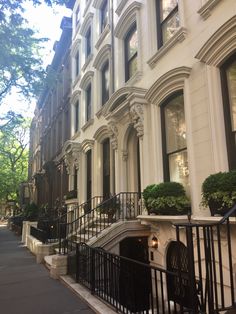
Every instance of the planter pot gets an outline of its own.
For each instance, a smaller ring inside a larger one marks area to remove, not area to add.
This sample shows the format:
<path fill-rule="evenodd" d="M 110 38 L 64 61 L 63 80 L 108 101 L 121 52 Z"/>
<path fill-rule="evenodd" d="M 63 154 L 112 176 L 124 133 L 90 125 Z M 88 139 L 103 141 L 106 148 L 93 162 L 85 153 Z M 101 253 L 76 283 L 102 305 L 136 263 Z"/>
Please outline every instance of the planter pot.
<path fill-rule="evenodd" d="M 223 216 L 228 212 L 230 208 L 226 207 L 227 206 L 222 206 L 222 201 L 218 200 L 220 201 L 214 200 L 209 200 L 208 204 L 211 214 L 211 216 Z"/>

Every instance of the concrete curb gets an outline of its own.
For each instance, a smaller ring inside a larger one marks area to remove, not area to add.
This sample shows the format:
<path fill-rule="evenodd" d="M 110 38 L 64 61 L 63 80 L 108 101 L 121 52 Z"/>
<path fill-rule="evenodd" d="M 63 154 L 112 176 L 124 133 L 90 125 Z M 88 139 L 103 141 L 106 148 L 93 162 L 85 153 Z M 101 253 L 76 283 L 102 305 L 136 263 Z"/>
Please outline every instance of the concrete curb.
<path fill-rule="evenodd" d="M 85 288 L 81 285 L 77 283 L 69 276 L 60 276 L 60 280 L 69 288 L 79 296 L 82 300 L 88 304 L 90 308 L 96 312 L 98 314 L 117 314 L 117 312 L 113 310 L 107 305 L 94 296 Z"/>

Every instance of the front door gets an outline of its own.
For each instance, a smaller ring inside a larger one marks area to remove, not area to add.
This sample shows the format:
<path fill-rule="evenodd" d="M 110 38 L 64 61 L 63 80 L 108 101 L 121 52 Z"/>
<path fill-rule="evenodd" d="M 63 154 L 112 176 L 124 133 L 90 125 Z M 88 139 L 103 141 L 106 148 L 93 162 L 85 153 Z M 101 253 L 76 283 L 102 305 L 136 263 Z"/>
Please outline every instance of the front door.
<path fill-rule="evenodd" d="M 125 260 L 121 259 L 120 270 L 120 280 L 119 285 L 120 299 L 120 303 L 133 313 L 147 311 L 149 310 L 149 300 L 151 285 L 151 275 L 149 267 L 133 263 L 130 263 Z M 131 238 L 127 238 L 120 242 L 120 256 L 122 256 L 141 262 L 145 264 L 149 264 L 148 257 L 148 241 L 147 237 L 133 237 Z"/>
<path fill-rule="evenodd" d="M 86 211 L 89 211 L 91 209 L 91 205 L 90 201 L 92 196 L 92 154 L 90 149 L 86 154 L 87 160 L 87 196 L 88 206 L 85 207 Z"/>
<path fill-rule="evenodd" d="M 106 139 L 103 143 L 103 195 L 104 199 L 106 199 L 110 198 L 110 143 L 109 139 Z"/>

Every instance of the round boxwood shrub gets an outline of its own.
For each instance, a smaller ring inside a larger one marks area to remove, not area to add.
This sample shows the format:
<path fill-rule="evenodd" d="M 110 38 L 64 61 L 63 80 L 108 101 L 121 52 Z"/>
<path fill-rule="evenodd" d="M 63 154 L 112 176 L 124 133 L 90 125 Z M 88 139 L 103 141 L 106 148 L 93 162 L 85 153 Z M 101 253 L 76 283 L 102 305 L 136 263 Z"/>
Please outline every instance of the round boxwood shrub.
<path fill-rule="evenodd" d="M 236 171 L 230 171 L 228 172 L 220 172 L 213 174 L 209 175 L 204 181 L 202 185 L 202 204 L 205 206 L 209 206 L 212 215 L 218 214 L 222 215 L 226 213 L 236 202 Z"/>
<path fill-rule="evenodd" d="M 183 185 L 177 182 L 165 182 L 158 184 L 153 184 L 146 187 L 143 193 L 144 202 L 149 214 L 150 213 L 153 213 L 161 215 L 175 215 L 186 214 L 190 209 L 190 202 L 186 195 Z"/>

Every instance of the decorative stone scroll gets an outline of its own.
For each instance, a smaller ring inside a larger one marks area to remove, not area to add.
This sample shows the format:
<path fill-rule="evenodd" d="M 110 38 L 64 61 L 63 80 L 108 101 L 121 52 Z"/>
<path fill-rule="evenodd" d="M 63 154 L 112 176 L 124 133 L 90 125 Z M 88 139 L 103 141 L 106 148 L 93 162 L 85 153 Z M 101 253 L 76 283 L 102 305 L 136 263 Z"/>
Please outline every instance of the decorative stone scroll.
<path fill-rule="evenodd" d="M 130 107 L 130 114 L 131 120 L 134 125 L 134 129 L 135 128 L 137 132 L 137 136 L 141 138 L 143 137 L 144 133 L 143 116 L 143 109 L 141 104 L 135 104 Z"/>
<path fill-rule="evenodd" d="M 118 130 L 117 127 L 114 122 L 109 122 L 108 125 L 109 134 L 110 138 L 110 142 L 113 149 L 116 150 L 118 146 L 118 142 L 117 138 L 118 134 Z"/>
<path fill-rule="evenodd" d="M 64 151 L 64 157 L 63 157 L 67 172 L 70 175 L 72 175 L 74 171 L 74 168 L 75 166 L 77 171 L 79 169 L 81 146 L 81 144 L 77 142 L 69 141 L 68 141 L 65 146 Z"/>

